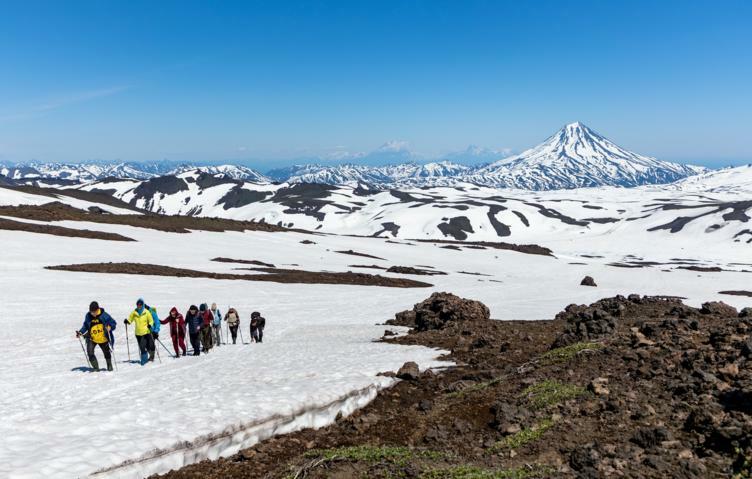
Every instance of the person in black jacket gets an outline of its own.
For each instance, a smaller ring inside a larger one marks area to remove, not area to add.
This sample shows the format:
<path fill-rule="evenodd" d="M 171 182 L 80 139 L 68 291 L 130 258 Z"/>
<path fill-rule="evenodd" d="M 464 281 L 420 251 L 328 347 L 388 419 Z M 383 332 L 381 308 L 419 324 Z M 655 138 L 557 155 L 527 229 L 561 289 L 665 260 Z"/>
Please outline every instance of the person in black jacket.
<path fill-rule="evenodd" d="M 252 340 L 257 343 L 261 343 L 263 339 L 263 333 L 265 325 L 265 318 L 261 316 L 259 312 L 253 312 L 251 316 L 251 320 L 250 327 Z"/>
<path fill-rule="evenodd" d="M 102 351 L 106 361 L 108 371 L 112 371 L 111 348 L 114 341 L 114 336 L 113 332 L 117 325 L 115 320 L 99 306 L 98 302 L 92 301 L 89 307 L 89 311 L 86 315 L 82 326 L 80 330 L 76 331 L 76 337 L 86 336 L 86 351 L 93 370 L 99 372 L 99 365 L 95 353 L 96 346 L 99 346 Z"/>
<path fill-rule="evenodd" d="M 201 351 L 200 338 L 200 332 L 203 325 L 203 317 L 199 313 L 198 307 L 194 305 L 191 305 L 185 317 L 186 328 L 188 331 L 191 345 L 193 348 L 193 356 L 199 356 Z"/>

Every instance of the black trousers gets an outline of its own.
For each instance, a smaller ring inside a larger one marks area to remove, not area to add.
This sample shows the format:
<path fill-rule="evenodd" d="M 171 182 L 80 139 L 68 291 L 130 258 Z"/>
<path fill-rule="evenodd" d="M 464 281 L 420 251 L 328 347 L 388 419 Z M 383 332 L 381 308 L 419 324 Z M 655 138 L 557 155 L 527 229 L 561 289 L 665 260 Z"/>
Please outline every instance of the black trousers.
<path fill-rule="evenodd" d="M 136 336 L 136 337 L 140 352 L 142 355 L 148 352 L 149 356 L 149 360 L 153 360 L 155 353 L 155 346 L 154 339 L 151 333 L 146 334 L 141 336 Z"/>
<path fill-rule="evenodd" d="M 235 326 L 231 325 L 229 327 L 233 343 L 234 345 L 236 342 L 236 341 L 238 333 L 238 324 L 233 325 Z"/>
<path fill-rule="evenodd" d="M 193 355 L 196 356 L 200 355 L 201 348 L 200 343 L 200 333 L 191 331 L 189 334 L 190 342 L 193 349 Z"/>
<path fill-rule="evenodd" d="M 263 338 L 263 327 L 258 327 L 260 328 L 251 328 L 251 332 L 252 338 L 255 342 L 262 342 Z"/>
<path fill-rule="evenodd" d="M 86 344 L 87 352 L 90 361 L 93 365 L 97 362 L 95 354 L 95 349 L 97 345 L 100 347 L 106 360 L 110 361 L 111 353 L 109 343 L 96 343 L 90 339 L 87 338 Z"/>

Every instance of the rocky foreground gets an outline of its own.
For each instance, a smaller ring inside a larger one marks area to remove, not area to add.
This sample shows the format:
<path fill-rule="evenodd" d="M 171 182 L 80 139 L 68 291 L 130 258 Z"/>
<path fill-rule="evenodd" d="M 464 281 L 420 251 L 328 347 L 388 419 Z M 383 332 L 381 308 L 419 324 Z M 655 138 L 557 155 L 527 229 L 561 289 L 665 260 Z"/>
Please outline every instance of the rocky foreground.
<path fill-rule="evenodd" d="M 637 477 L 752 477 L 752 307 L 739 312 L 724 303 L 705 303 L 700 310 L 684 305 L 678 298 L 633 296 L 603 299 L 591 305 L 570 305 L 552 321 L 492 321 L 484 304 L 437 292 L 412 310 L 400 313 L 387 324 L 411 326 L 411 333 L 394 339 L 388 330 L 383 340 L 401 344 L 419 344 L 447 349 L 458 366 L 440 371 L 420 371 L 416 364 L 408 364 L 394 374 L 404 380 L 380 394 L 369 406 L 321 430 L 306 430 L 268 440 L 228 458 L 195 464 L 162 476 L 169 478 L 294 478 L 409 477 L 433 479 L 450 478 Z"/>

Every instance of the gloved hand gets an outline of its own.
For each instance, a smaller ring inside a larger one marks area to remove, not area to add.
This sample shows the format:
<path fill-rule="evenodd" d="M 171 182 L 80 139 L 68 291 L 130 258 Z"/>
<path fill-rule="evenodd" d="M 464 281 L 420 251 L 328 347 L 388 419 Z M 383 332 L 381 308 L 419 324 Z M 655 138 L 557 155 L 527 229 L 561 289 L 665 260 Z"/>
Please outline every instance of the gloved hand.
<path fill-rule="evenodd" d="M 126 325 L 129 325 L 130 324 L 128 320 L 126 319 L 124 321 L 123 319 L 123 323 Z"/>
<path fill-rule="evenodd" d="M 155 339 L 159 339 L 159 334 L 155 332 L 152 333 L 152 334 L 154 338 Z"/>
<path fill-rule="evenodd" d="M 75 332 L 76 338 L 79 338 L 81 336 L 81 332 L 79 331 L 77 331 Z"/>

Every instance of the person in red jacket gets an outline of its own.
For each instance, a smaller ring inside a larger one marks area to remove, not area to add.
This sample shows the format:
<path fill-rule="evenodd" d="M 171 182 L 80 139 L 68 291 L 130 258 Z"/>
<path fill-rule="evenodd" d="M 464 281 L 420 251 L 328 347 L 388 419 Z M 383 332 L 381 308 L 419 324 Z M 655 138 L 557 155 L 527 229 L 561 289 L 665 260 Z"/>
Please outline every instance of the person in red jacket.
<path fill-rule="evenodd" d="M 202 352 L 207 353 L 213 348 L 212 325 L 214 317 L 213 313 L 209 309 L 206 303 L 202 303 L 199 307 L 199 313 L 203 320 L 201 331 Z"/>
<path fill-rule="evenodd" d="M 186 331 L 186 324 L 183 315 L 179 313 L 176 307 L 173 307 L 170 311 L 169 316 L 165 319 L 160 320 L 160 324 L 170 324 L 170 332 L 176 357 L 180 357 L 180 350 L 182 350 L 182 356 L 186 356 L 187 353 L 185 341 Z"/>

